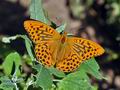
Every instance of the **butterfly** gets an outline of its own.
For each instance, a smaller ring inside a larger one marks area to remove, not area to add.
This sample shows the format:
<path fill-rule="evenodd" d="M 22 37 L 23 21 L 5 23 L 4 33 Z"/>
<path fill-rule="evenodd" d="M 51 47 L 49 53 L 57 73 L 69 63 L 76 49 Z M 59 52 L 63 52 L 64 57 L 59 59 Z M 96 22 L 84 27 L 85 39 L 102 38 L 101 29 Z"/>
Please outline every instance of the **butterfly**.
<path fill-rule="evenodd" d="M 25 29 L 27 32 L 30 38 L 33 42 L 35 47 L 34 46 L 34 50 L 37 60 L 41 63 L 46 67 L 50 67 L 53 66 L 59 70 L 65 72 L 70 72 L 74 71 L 79 67 L 81 63 L 93 57 L 99 56 L 99 55 L 103 54 L 105 50 L 98 44 L 90 40 L 84 39 L 85 38 L 73 37 L 68 37 L 66 32 L 65 32 L 62 34 L 60 34 L 54 29 L 48 25 L 42 22 L 34 20 L 26 20 L 25 22 L 24 20 L 24 25 Z"/>

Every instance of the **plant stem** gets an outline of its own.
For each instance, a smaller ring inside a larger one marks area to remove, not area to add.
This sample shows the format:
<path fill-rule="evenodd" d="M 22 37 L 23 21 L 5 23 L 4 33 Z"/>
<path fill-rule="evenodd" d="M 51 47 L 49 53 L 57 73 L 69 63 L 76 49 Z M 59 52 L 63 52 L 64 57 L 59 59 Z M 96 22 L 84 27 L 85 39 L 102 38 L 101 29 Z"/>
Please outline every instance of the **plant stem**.
<path fill-rule="evenodd" d="M 16 83 L 14 83 L 15 87 L 16 90 L 19 90 L 19 88 L 18 88 Z"/>
<path fill-rule="evenodd" d="M 62 80 L 54 79 L 52 80 L 55 82 L 60 82 Z"/>

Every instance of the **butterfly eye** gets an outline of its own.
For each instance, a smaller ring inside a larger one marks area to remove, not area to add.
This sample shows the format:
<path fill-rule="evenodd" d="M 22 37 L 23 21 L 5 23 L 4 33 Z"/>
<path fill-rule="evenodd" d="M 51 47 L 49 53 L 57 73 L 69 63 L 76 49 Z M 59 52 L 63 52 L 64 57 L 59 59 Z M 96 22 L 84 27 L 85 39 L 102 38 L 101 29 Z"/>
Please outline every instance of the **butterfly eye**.
<path fill-rule="evenodd" d="M 62 35 L 64 32 L 65 31 L 61 31 L 60 34 Z"/>

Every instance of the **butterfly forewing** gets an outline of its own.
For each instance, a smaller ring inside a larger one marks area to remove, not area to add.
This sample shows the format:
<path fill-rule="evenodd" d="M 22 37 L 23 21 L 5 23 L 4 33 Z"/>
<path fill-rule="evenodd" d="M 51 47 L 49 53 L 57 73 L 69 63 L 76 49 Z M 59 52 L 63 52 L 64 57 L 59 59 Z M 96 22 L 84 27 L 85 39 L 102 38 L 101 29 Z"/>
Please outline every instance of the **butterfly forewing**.
<path fill-rule="evenodd" d="M 92 58 L 90 57 L 95 57 L 100 55 L 104 53 L 104 49 L 98 44 L 90 40 L 85 39 L 81 38 L 73 37 L 74 38 L 69 38 L 69 42 L 70 42 L 72 46 L 71 45 L 73 52 L 74 52 L 81 58 L 83 59 L 81 60 L 86 60 Z"/>
<path fill-rule="evenodd" d="M 29 36 L 35 45 L 35 49 L 34 49 L 37 60 L 41 62 L 44 66 L 49 67 L 55 64 L 55 57 L 54 57 L 56 53 L 52 53 L 56 50 L 53 49 L 57 48 L 56 41 L 58 41 L 60 37 L 60 34 L 51 27 L 39 21 L 29 20 L 28 20 L 24 22 L 24 26 Z"/>
<path fill-rule="evenodd" d="M 29 20 L 28 20 L 24 22 L 24 26 L 27 32 L 32 40 L 35 44 L 38 43 L 40 43 L 42 41 L 46 41 L 55 40 L 60 38 L 60 34 L 51 27 L 39 21 Z"/>

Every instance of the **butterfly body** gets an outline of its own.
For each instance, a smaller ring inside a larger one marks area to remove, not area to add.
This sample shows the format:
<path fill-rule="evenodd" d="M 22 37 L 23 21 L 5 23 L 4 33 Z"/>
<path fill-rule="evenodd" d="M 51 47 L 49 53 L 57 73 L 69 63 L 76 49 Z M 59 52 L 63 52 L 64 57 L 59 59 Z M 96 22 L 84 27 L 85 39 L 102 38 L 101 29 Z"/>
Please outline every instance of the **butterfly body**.
<path fill-rule="evenodd" d="M 66 32 L 65 32 L 62 34 L 60 34 L 55 30 L 51 27 L 41 22 L 32 20 L 29 20 L 24 22 L 24 26 L 28 34 L 33 42 L 35 46 L 35 49 L 34 49 L 37 60 L 41 62 L 43 65 L 47 67 L 54 66 L 58 69 L 64 72 L 70 72 L 75 70 L 80 64 L 86 60 L 96 56 L 98 56 L 104 53 L 104 49 L 101 46 L 94 42 L 86 39 L 75 37 L 68 37 Z"/>

